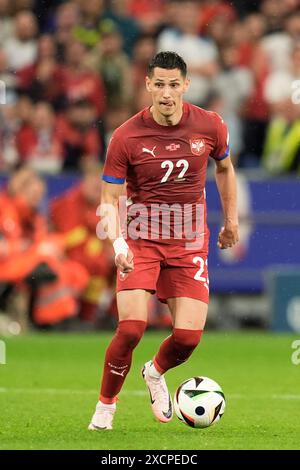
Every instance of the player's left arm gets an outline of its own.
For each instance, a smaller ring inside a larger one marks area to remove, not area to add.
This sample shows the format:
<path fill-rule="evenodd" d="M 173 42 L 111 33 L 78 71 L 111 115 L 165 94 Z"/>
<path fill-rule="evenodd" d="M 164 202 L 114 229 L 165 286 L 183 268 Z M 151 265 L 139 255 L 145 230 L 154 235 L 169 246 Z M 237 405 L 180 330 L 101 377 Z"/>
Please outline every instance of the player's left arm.
<path fill-rule="evenodd" d="M 220 196 L 224 217 L 224 225 L 219 232 L 218 245 L 220 249 L 226 249 L 231 247 L 237 243 L 239 239 L 238 228 L 237 197 L 237 189 L 235 171 L 229 155 L 225 159 L 215 160 L 216 168 L 215 173 L 216 183 Z"/>

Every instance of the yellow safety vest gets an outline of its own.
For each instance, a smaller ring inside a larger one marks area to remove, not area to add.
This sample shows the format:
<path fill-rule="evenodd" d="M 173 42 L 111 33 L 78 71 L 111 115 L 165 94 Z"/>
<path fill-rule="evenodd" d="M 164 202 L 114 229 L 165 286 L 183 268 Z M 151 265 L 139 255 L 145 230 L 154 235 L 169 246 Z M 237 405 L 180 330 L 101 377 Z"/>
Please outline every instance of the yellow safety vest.
<path fill-rule="evenodd" d="M 264 167 L 271 173 L 281 173 L 288 172 L 291 168 L 298 153 L 300 148 L 300 120 L 297 120 L 290 125 L 284 118 L 273 118 L 268 127 L 263 152 L 263 157 L 262 162 Z M 300 164 L 296 170 L 300 171 Z"/>

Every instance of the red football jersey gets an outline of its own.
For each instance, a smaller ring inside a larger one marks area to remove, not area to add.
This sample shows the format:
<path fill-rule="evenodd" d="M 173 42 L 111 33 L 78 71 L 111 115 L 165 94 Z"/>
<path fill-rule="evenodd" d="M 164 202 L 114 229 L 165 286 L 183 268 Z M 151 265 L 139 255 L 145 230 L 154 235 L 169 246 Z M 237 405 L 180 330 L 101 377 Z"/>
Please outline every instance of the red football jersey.
<path fill-rule="evenodd" d="M 205 188 L 207 164 L 209 156 L 220 161 L 229 155 L 228 132 L 227 127 L 222 118 L 216 113 L 208 111 L 191 104 L 184 102 L 182 118 L 179 123 L 173 126 L 166 126 L 158 124 L 153 118 L 149 107 L 143 110 L 128 120 L 114 132 L 109 144 L 102 179 L 107 182 L 117 184 L 127 183 L 127 195 L 129 203 L 135 205 L 128 208 L 129 220 L 134 220 L 138 217 L 141 238 L 150 238 L 171 243 L 176 242 L 180 244 L 194 238 L 186 233 L 186 223 L 182 231 L 184 217 L 191 218 L 193 230 L 195 230 L 196 216 L 196 206 L 202 207 L 202 217 L 201 224 L 197 223 L 198 235 L 205 236 L 205 250 L 208 243 L 208 230 L 206 224 Z M 162 234 L 162 226 L 168 218 L 164 218 L 158 233 L 156 229 L 156 214 L 161 219 L 163 210 L 167 210 L 171 207 L 170 225 L 171 229 L 169 236 Z M 160 214 L 154 211 L 157 206 L 161 207 L 162 203 L 165 207 Z M 179 215 L 180 209 L 185 211 L 181 221 Z M 142 205 L 140 213 L 137 213 L 137 204 Z M 145 212 L 144 207 L 148 208 L 148 220 Z M 149 218 L 151 208 L 151 221 Z"/>

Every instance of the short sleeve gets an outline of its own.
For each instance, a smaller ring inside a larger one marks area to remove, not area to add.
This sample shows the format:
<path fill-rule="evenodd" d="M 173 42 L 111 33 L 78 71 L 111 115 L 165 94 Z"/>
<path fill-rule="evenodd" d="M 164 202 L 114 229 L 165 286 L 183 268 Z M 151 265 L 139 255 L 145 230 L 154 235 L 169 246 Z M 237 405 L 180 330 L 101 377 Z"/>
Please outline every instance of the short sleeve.
<path fill-rule="evenodd" d="M 116 184 L 123 184 L 126 180 L 128 161 L 128 154 L 124 139 L 119 133 L 115 132 L 112 136 L 107 149 L 106 158 L 103 171 L 102 178 L 105 182 Z"/>
<path fill-rule="evenodd" d="M 221 116 L 213 112 L 212 114 L 215 125 L 216 131 L 216 140 L 214 149 L 211 155 L 215 160 L 222 160 L 229 156 L 230 152 L 229 141 L 229 135 L 227 126 Z"/>

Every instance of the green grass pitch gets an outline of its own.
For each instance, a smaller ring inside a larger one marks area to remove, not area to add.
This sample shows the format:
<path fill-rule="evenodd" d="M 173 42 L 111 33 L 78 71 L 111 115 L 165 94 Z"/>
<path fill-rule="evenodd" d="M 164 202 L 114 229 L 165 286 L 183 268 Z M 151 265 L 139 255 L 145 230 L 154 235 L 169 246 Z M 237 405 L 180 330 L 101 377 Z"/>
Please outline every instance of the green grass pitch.
<path fill-rule="evenodd" d="M 292 363 L 292 342 L 297 339 L 295 335 L 278 335 L 251 332 L 247 333 L 208 332 L 203 336 L 201 344 L 187 363 L 169 372 L 166 377 L 171 393 L 183 380 L 196 375 L 205 375 L 220 383 L 225 393 L 227 405 L 224 416 L 219 423 L 203 430 L 190 428 L 174 417 L 171 423 L 161 424 L 155 421 L 152 415 L 147 391 L 140 375 L 140 370 L 144 362 L 152 357 L 161 341 L 168 333 L 147 332 L 134 354 L 133 366 L 119 397 L 118 408 L 112 431 L 94 432 L 86 431 L 97 399 L 104 351 L 112 334 L 86 335 L 75 334 L 57 335 L 52 334 L 32 335 L 5 340 L 7 353 L 7 365 L 0 365 L 0 449 L 133 449 L 162 450 L 241 449 L 300 449 L 300 366 Z"/>

